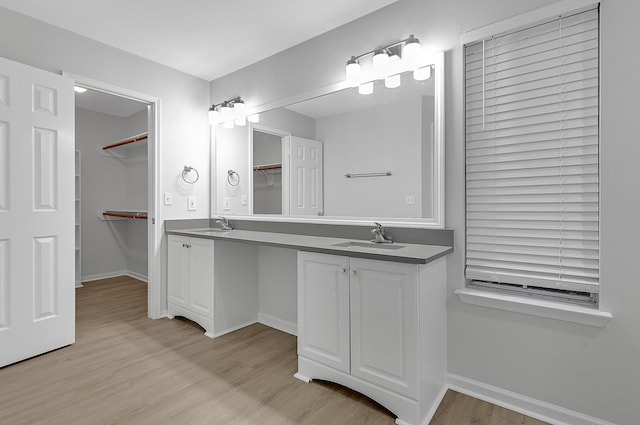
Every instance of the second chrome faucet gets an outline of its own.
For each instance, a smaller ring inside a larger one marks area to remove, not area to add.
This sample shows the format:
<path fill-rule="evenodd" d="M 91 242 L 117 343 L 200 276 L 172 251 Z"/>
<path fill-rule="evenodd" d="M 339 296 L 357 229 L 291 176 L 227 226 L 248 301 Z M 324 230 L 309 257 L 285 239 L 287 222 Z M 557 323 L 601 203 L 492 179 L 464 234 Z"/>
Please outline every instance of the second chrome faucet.
<path fill-rule="evenodd" d="M 373 235 L 373 240 L 372 238 L 371 242 L 378 243 L 385 243 L 389 244 L 393 243 L 391 237 L 387 236 L 384 228 L 380 223 L 376 222 L 373 223 L 377 226 L 375 228 L 371 230 L 371 234 Z"/>
<path fill-rule="evenodd" d="M 222 216 L 218 216 L 219 220 L 216 220 L 216 224 L 220 225 L 220 227 L 224 230 L 232 230 L 233 228 L 229 223 L 228 219 L 227 218 Z"/>

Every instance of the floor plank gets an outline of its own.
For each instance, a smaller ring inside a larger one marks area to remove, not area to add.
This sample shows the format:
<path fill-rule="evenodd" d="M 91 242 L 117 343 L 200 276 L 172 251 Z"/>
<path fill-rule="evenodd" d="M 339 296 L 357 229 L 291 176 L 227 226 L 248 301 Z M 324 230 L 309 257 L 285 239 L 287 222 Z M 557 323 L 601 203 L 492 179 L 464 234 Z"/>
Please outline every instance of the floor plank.
<path fill-rule="evenodd" d="M 201 328 L 187 320 L 151 320 L 146 317 L 147 285 L 126 276 L 88 283 L 77 291 L 77 320 L 76 341 L 74 345 L 0 369 L 0 424 L 31 425 L 116 424 L 120 425 L 161 424 L 177 425 L 258 424 L 317 424 L 392 425 L 395 419 L 391 413 L 366 397 L 336 384 L 314 381 L 308 385 L 292 377 L 296 370 L 296 337 L 259 324 L 253 325 L 212 340 L 204 336 Z M 431 425 L 456 424 L 501 425 L 512 424 L 539 425 L 543 423 L 449 390 Z"/>

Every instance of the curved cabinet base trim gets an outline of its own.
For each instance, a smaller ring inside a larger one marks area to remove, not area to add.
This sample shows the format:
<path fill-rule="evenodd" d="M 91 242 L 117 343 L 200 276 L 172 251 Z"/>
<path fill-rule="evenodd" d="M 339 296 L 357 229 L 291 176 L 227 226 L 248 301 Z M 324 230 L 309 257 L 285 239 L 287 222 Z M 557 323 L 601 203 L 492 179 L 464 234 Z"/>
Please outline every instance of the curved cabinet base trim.
<path fill-rule="evenodd" d="M 192 321 L 196 323 L 202 327 L 205 331 L 204 335 L 210 338 L 214 338 L 214 332 L 213 321 L 200 316 L 192 311 L 188 310 L 170 303 L 169 302 L 168 309 L 168 316 L 172 319 L 176 316 L 180 316 Z"/>
<path fill-rule="evenodd" d="M 331 381 L 347 387 L 359 392 L 367 396 L 380 404 L 397 416 L 396 424 L 401 425 L 420 425 L 429 421 L 420 419 L 420 404 L 416 401 L 397 394 L 390 391 L 334 369 L 320 364 L 300 356 L 298 358 L 298 371 L 294 376 L 299 379 L 309 382 L 313 379 L 317 379 Z"/>

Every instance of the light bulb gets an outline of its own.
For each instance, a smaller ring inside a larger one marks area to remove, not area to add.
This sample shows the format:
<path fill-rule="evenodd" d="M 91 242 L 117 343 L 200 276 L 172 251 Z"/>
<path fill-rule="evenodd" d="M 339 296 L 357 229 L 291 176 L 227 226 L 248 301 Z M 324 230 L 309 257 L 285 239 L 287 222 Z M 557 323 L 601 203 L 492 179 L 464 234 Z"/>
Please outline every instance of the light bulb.
<path fill-rule="evenodd" d="M 233 129 L 234 127 L 234 121 L 232 120 L 228 120 L 224 122 L 222 126 L 226 129 Z"/>
<path fill-rule="evenodd" d="M 389 59 L 389 55 L 384 49 L 380 48 L 375 51 L 373 58 L 373 71 L 376 78 L 383 78 L 386 76 Z"/>
<path fill-rule="evenodd" d="M 232 110 L 228 105 L 225 101 L 220 108 L 220 119 L 224 121 L 228 120 Z"/>
<path fill-rule="evenodd" d="M 406 61 L 411 65 L 417 62 L 420 56 L 421 52 L 421 46 L 418 39 L 411 34 L 403 46 L 402 53 L 402 58 Z"/>
<path fill-rule="evenodd" d="M 385 87 L 390 88 L 396 88 L 400 86 L 401 82 L 401 78 L 400 74 L 394 74 L 396 75 L 392 75 L 385 78 Z"/>
<path fill-rule="evenodd" d="M 251 123 L 259 123 L 259 114 L 252 114 L 247 117 L 247 121 Z"/>
<path fill-rule="evenodd" d="M 246 112 L 246 107 L 245 102 L 239 99 L 233 103 L 235 113 L 239 116 L 244 115 Z"/>
<path fill-rule="evenodd" d="M 358 90 L 359 94 L 366 95 L 372 94 L 373 92 L 373 82 L 369 82 L 359 85 Z"/>
<path fill-rule="evenodd" d="M 347 83 L 352 87 L 357 86 L 360 78 L 361 70 L 360 64 L 353 55 L 347 63 L 345 70 Z"/>
<path fill-rule="evenodd" d="M 210 108 L 208 113 L 209 123 L 209 124 L 213 125 L 217 124 L 220 113 L 214 108 Z"/>
<path fill-rule="evenodd" d="M 423 66 L 425 67 L 418 68 L 413 71 L 413 78 L 416 80 L 421 81 L 429 79 L 431 76 L 431 66 Z"/>

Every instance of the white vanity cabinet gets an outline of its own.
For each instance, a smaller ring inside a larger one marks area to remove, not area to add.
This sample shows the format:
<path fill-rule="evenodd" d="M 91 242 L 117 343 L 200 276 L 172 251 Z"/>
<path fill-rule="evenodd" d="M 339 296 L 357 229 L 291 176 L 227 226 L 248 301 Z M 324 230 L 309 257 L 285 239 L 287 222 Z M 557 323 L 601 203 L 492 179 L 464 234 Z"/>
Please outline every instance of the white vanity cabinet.
<path fill-rule="evenodd" d="M 169 317 L 182 316 L 196 322 L 205 329 L 205 335 L 213 338 L 256 322 L 257 318 L 258 293 L 257 276 L 257 254 L 255 246 L 230 242 L 216 242 L 211 239 L 173 235 L 168 235 L 168 313 Z"/>
<path fill-rule="evenodd" d="M 408 264 L 305 252 L 298 252 L 298 378 L 308 381 L 312 379 L 323 379 L 339 383 L 369 396 L 397 415 L 399 424 L 419 425 L 434 412 L 445 390 L 446 354 L 445 261 L 440 259 L 426 265 Z"/>
<path fill-rule="evenodd" d="M 213 336 L 213 308 L 214 300 L 213 296 L 214 264 L 214 241 L 209 239 L 193 238 L 169 235 L 168 240 L 168 308 L 170 316 L 183 316 L 201 325 L 206 331 L 207 336 Z"/>

